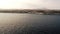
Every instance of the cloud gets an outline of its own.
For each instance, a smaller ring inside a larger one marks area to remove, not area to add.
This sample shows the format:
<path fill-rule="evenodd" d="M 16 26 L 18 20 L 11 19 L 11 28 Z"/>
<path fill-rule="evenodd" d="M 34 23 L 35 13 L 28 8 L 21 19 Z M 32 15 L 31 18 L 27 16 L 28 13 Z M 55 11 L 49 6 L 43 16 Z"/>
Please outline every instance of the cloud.
<path fill-rule="evenodd" d="M 40 9 L 44 8 L 53 9 L 60 9 L 60 0 L 0 0 L 0 8 L 5 9 Z"/>

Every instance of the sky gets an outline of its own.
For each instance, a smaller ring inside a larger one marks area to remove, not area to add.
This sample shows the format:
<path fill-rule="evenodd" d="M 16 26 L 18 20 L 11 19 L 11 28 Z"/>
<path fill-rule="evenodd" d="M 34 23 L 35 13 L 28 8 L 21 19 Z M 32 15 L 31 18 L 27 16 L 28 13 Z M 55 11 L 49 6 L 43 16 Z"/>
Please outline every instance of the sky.
<path fill-rule="evenodd" d="M 60 0 L 0 0 L 0 9 L 60 9 Z"/>

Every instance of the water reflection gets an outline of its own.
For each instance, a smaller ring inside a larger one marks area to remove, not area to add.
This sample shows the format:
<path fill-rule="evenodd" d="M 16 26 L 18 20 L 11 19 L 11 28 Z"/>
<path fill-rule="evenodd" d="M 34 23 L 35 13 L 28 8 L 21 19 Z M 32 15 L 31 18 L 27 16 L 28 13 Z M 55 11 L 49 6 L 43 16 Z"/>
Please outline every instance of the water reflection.
<path fill-rule="evenodd" d="M 0 34 L 56 34 L 60 33 L 60 16 L 54 15 L 40 15 L 30 14 L 26 14 L 12 13 L 0 13 Z"/>

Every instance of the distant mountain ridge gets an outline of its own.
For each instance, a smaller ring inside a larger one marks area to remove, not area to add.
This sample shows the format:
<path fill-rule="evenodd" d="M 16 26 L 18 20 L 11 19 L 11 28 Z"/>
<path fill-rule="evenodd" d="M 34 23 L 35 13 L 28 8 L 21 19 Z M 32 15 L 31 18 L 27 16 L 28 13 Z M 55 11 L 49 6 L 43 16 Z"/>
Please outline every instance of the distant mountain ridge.
<path fill-rule="evenodd" d="M 56 14 L 56 13 L 60 14 L 60 10 L 53 10 L 45 9 L 47 10 L 41 9 L 21 9 L 19 10 L 15 9 L 13 10 L 0 10 L 0 13 L 27 13 L 38 14 L 42 13 L 45 14 Z"/>

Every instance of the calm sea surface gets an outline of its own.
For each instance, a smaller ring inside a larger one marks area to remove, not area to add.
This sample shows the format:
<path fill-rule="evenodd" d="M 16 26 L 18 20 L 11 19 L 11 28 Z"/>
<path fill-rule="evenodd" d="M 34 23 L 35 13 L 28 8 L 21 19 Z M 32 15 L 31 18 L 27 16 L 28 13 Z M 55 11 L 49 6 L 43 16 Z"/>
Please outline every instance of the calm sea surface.
<path fill-rule="evenodd" d="M 20 13 L 22 14 L 18 13 L 0 13 L 0 34 L 60 34 L 60 15 L 45 15 L 31 14 L 24 14 Z"/>

